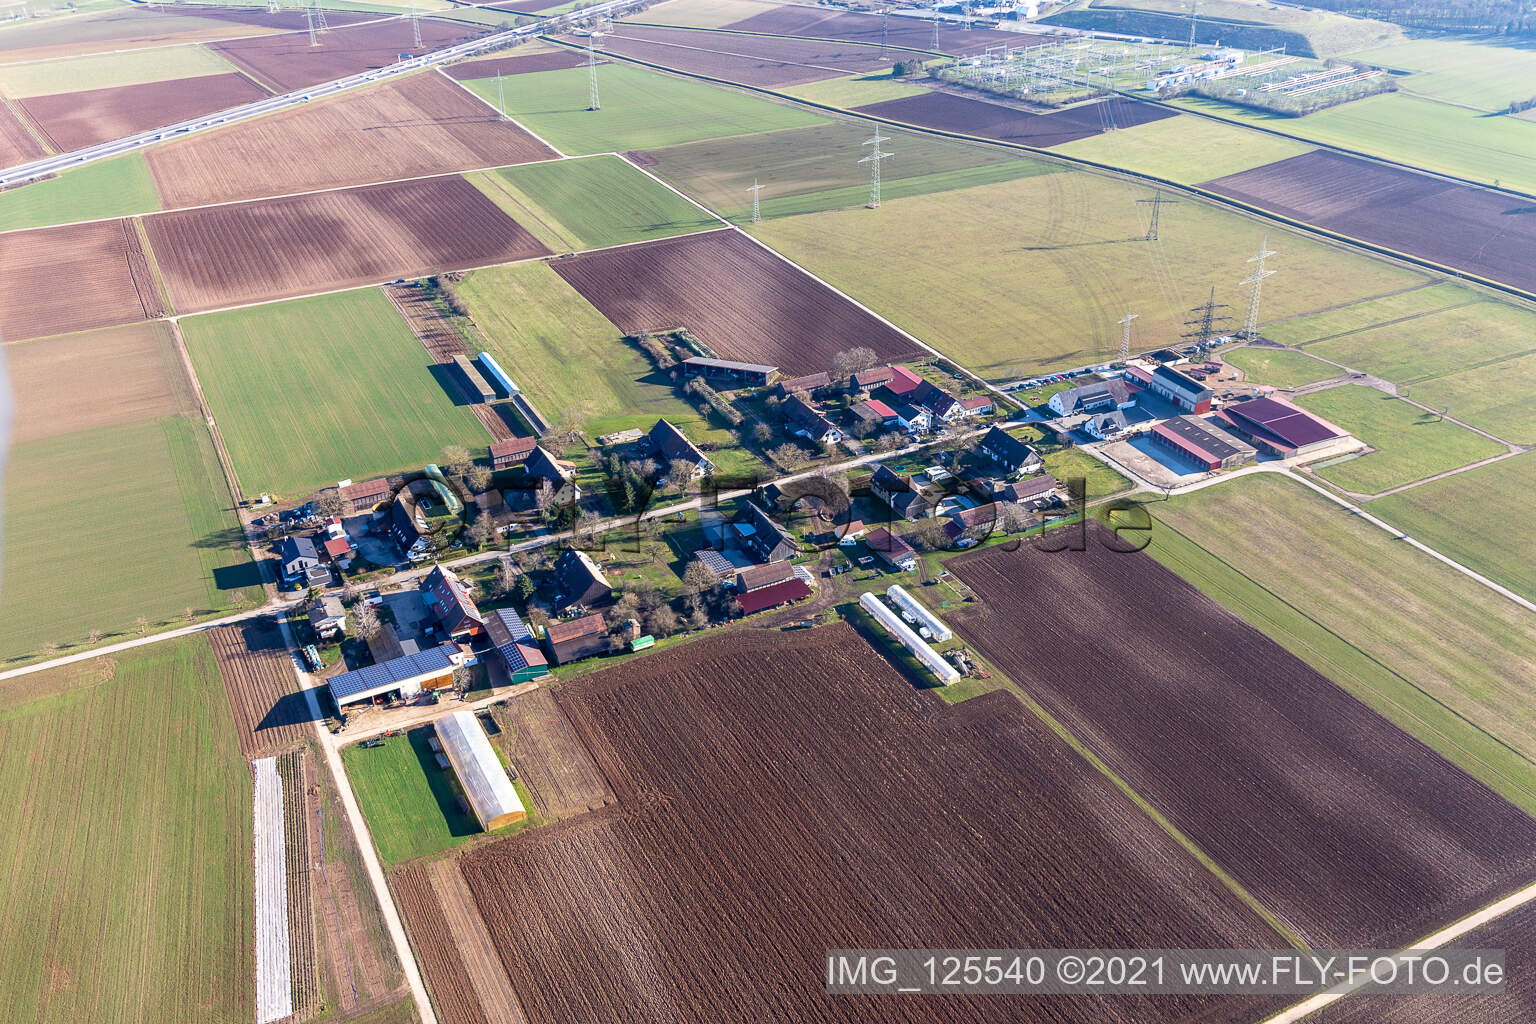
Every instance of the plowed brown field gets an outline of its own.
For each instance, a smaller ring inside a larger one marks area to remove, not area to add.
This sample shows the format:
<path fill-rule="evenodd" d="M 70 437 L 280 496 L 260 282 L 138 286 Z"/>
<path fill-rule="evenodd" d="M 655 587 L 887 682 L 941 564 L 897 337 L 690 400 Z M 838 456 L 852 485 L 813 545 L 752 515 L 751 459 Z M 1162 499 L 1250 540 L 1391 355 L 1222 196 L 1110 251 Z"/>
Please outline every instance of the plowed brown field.
<path fill-rule="evenodd" d="M 128 323 L 161 315 L 161 299 L 143 257 L 137 232 L 131 220 L 110 220 L 56 227 L 0 233 L 0 337 L 10 341 Z"/>
<path fill-rule="evenodd" d="M 436 1013 L 443 1024 L 490 1024 L 471 984 L 426 866 L 412 865 L 397 871 L 390 881 L 397 905 L 406 924 L 415 955 L 423 971 Z"/>
<path fill-rule="evenodd" d="M 1365 241 L 1530 291 L 1536 291 L 1536 263 L 1530 256 L 1536 244 L 1536 207 L 1531 201 L 1341 154 L 1315 151 L 1204 183 L 1214 192 Z"/>
<path fill-rule="evenodd" d="M 401 53 L 420 55 L 486 32 L 481 29 L 424 18 L 419 21 L 422 46 L 415 46 L 409 18 L 395 19 L 335 29 L 320 36 L 320 46 L 310 47 L 307 32 L 259 37 L 215 44 L 209 47 L 252 74 L 257 80 L 279 92 L 289 92 L 397 62 Z"/>
<path fill-rule="evenodd" d="M 306 700 L 298 690 L 292 658 L 275 623 L 263 617 L 240 625 L 215 628 L 207 633 L 225 684 L 242 751 L 249 761 L 297 748 L 308 734 L 312 719 Z"/>
<path fill-rule="evenodd" d="M 1066 110 L 1040 114 L 1000 104 L 942 92 L 929 92 L 859 107 L 859 111 L 908 124 L 1037 147 L 1050 147 L 1103 133 L 1110 126 L 1125 128 L 1173 116 L 1173 111 L 1145 103 L 1118 99 L 1088 104 Z"/>
<path fill-rule="evenodd" d="M 0 168 L 7 168 L 21 164 L 45 155 L 44 149 L 22 123 L 6 101 L 0 99 Z"/>
<path fill-rule="evenodd" d="M 189 312 L 319 292 L 449 269 L 479 266 L 547 255 L 548 250 L 463 178 L 450 176 L 146 216 L 145 225 L 177 310 Z"/>
<path fill-rule="evenodd" d="M 749 85 L 771 86 L 795 84 L 889 68 L 891 61 L 880 56 L 880 47 L 844 43 L 626 25 L 621 23 L 602 39 L 604 50 L 686 71 Z"/>
<path fill-rule="evenodd" d="M 935 49 L 932 25 L 910 18 L 895 17 L 886 21 L 879 16 L 787 5 L 725 26 L 732 30 L 871 43 L 878 46 L 884 41 L 891 45 L 960 55 L 978 52 L 990 46 L 1003 45 L 1021 47 L 1043 39 L 1040 35 L 987 29 L 966 30 L 941 24 L 939 42 Z"/>
<path fill-rule="evenodd" d="M 493 707 L 493 712 L 504 712 L 513 740 L 511 759 L 531 792 L 540 814 L 547 818 L 562 818 L 612 804 L 616 797 L 562 710 L 552 690 L 541 688 L 521 695 L 504 705 Z"/>
<path fill-rule="evenodd" d="M 578 52 L 566 50 L 524 54 L 511 51 L 494 56 L 452 65 L 444 68 L 443 72 L 456 81 L 466 81 L 481 78 L 493 78 L 499 73 L 504 76 L 508 76 L 581 66 L 586 63 L 586 57 Z"/>
<path fill-rule="evenodd" d="M 721 358 L 779 366 L 787 375 L 803 375 L 829 369 L 838 352 L 861 345 L 871 348 L 880 360 L 896 360 L 916 354 L 920 349 L 906 337 L 807 274 L 762 248 L 735 230 L 729 229 L 587 253 L 554 262 L 556 271 L 626 334 L 686 327 Z"/>
<path fill-rule="evenodd" d="M 1197 997 L 1089 999 L 826 997 L 824 951 L 849 946 L 1069 947 L 1084 944 L 1131 947 L 1272 945 L 1280 940 L 1100 775 L 1006 693 L 987 694 L 954 709 L 910 686 L 847 625 L 809 631 L 737 631 L 692 643 L 564 684 L 556 697 L 620 797 L 617 806 L 540 828 L 472 852 L 459 863 L 532 1024 L 622 1021 L 722 1022 L 1128 1022 L 1252 1020 L 1266 1008 L 1253 1001 Z"/>
<path fill-rule="evenodd" d="M 1416 938 L 1536 878 L 1536 822 L 1145 555 L 1113 552 L 1108 531 L 1093 529 L 1085 550 L 1049 554 L 1028 543 L 1012 552 L 994 546 L 946 563 L 982 600 L 951 616 L 951 624 L 1242 885 L 1316 948 L 1393 947 Z"/>
<path fill-rule="evenodd" d="M 283 28 L 304 28 L 306 18 L 301 11 L 269 16 L 263 11 L 216 11 L 202 6 L 179 8 L 163 5 L 152 10 L 143 5 L 125 9 L 45 18 L 34 23 L 7 27 L 0 37 L 0 57 L 7 61 L 35 60 L 61 56 L 100 53 L 260 34 Z M 358 19 L 358 15 L 328 14 L 331 24 Z"/>
<path fill-rule="evenodd" d="M 233 73 L 34 97 L 18 101 L 60 152 L 67 152 L 266 98 L 270 94 L 243 75 Z"/>
<path fill-rule="evenodd" d="M 20 442 L 196 410 L 195 398 L 166 321 L 154 321 L 9 345 L 4 352 L 15 402 L 13 441 Z"/>
<path fill-rule="evenodd" d="M 167 208 L 233 201 L 550 159 L 557 155 L 511 121 L 500 122 L 493 110 L 440 75 L 429 72 L 257 119 L 153 149 L 146 154 L 157 188 Z M 323 149 L 324 160 L 312 159 Z"/>

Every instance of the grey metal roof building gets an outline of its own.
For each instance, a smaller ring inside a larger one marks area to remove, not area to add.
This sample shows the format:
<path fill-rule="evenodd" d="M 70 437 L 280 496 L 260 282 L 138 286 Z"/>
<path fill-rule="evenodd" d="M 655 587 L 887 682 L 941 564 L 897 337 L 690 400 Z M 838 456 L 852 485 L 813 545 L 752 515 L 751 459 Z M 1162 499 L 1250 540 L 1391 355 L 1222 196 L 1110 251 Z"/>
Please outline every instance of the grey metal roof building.
<path fill-rule="evenodd" d="M 502 764 L 474 713 L 468 710 L 460 710 L 441 717 L 434 724 L 435 732 L 464 792 L 466 799 L 483 829 L 490 831 L 526 818 L 526 811 Z"/>
<path fill-rule="evenodd" d="M 413 696 L 420 693 L 424 685 L 441 680 L 451 682 L 452 671 L 459 664 L 460 656 L 456 644 L 441 644 L 430 649 L 337 675 L 328 680 L 328 688 L 338 708 L 372 699 L 397 690 L 404 696 Z"/>

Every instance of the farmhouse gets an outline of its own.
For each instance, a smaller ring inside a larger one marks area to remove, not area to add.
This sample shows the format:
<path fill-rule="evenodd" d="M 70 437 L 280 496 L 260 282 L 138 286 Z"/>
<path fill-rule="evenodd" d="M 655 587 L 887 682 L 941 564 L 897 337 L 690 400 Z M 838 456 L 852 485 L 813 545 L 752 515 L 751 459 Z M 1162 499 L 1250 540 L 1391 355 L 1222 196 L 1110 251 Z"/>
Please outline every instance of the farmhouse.
<path fill-rule="evenodd" d="M 393 698 L 409 699 L 419 696 L 423 689 L 432 690 L 447 688 L 452 685 L 454 669 L 463 664 L 465 657 L 456 644 L 444 643 L 428 649 L 332 677 L 326 684 L 339 710 L 354 704 Z"/>
<path fill-rule="evenodd" d="M 493 469 L 500 470 L 522 464 L 532 453 L 536 446 L 536 439 L 532 437 L 519 437 L 493 443 L 490 448 Z"/>
<path fill-rule="evenodd" d="M 825 371 L 800 377 L 782 380 L 778 383 L 778 388 L 782 396 L 814 394 L 830 388 L 832 384 L 830 373 Z"/>
<path fill-rule="evenodd" d="M 928 409 L 909 403 L 902 403 L 895 408 L 898 425 L 910 434 L 919 434 L 932 429 L 933 417 Z"/>
<path fill-rule="evenodd" d="M 796 577 L 795 567 L 788 560 L 778 562 L 749 566 L 738 571 L 735 580 L 735 589 L 738 596 L 779 584 Z"/>
<path fill-rule="evenodd" d="M 842 434 L 821 412 L 798 395 L 792 395 L 781 404 L 788 427 L 795 435 L 825 444 L 835 443 L 842 438 Z"/>
<path fill-rule="evenodd" d="M 760 506 L 746 499 L 733 517 L 732 523 L 742 546 L 755 560 L 761 563 L 780 561 L 791 558 L 798 550 L 794 541 Z"/>
<path fill-rule="evenodd" d="M 547 674 L 547 662 L 528 626 L 513 610 L 503 608 L 490 612 L 485 619 L 486 636 L 508 668 L 513 684 L 524 682 Z"/>
<path fill-rule="evenodd" d="M 447 636 L 457 640 L 463 640 L 479 635 L 484 629 L 483 617 L 472 598 L 469 586 L 446 567 L 437 565 L 423 580 L 421 589 L 424 601 Z"/>
<path fill-rule="evenodd" d="M 474 495 L 474 501 L 477 511 L 477 518 L 486 518 L 495 529 L 505 533 L 515 522 L 515 515 L 506 501 L 503 493 L 495 488 Z"/>
<path fill-rule="evenodd" d="M 607 652 L 610 646 L 602 614 L 593 613 L 576 619 L 551 624 L 546 631 L 546 637 L 554 663 L 558 665 L 565 665 L 584 658 Z"/>
<path fill-rule="evenodd" d="M 709 459 L 677 428 L 665 419 L 660 419 L 649 432 L 649 439 L 652 449 L 668 468 L 673 461 L 687 462 L 694 467 L 693 474 L 695 479 L 710 473 L 714 468 Z"/>
<path fill-rule="evenodd" d="M 307 609 L 308 620 L 317 635 L 323 639 L 328 639 L 346 631 L 346 613 L 340 599 L 329 595 L 325 595 L 310 603 Z"/>
<path fill-rule="evenodd" d="M 965 535 L 975 540 L 982 540 L 998 525 L 999 511 L 997 503 L 993 502 L 958 511 L 953 514 L 945 524 L 944 529 L 945 535 L 953 542 Z"/>
<path fill-rule="evenodd" d="M 1107 380 L 1095 378 L 1084 384 L 1058 392 L 1049 399 L 1048 406 L 1057 416 L 1064 416 L 1128 408 L 1134 403 L 1125 381 L 1120 379 Z"/>
<path fill-rule="evenodd" d="M 895 517 L 902 520 L 911 521 L 925 517 L 927 513 L 927 500 L 913 485 L 909 478 L 896 473 L 883 464 L 875 470 L 870 483 L 870 490 L 880 500 L 886 503 Z"/>
<path fill-rule="evenodd" d="M 1273 398 L 1259 398 L 1227 406 L 1217 416 L 1236 433 L 1264 452 L 1282 457 L 1290 457 L 1311 452 L 1347 435 L 1335 430 L 1313 416 L 1289 404 Z"/>
<path fill-rule="evenodd" d="M 875 388 L 887 385 L 894 379 L 894 369 L 889 366 L 882 366 L 856 372 L 850 378 L 850 390 L 856 392 L 867 392 Z"/>
<path fill-rule="evenodd" d="M 1180 416 L 1155 424 L 1150 435 L 1153 443 L 1194 463 L 1203 470 L 1208 471 L 1234 467 L 1250 461 L 1255 457 L 1256 450 L 1227 432 L 1193 416 Z"/>
<path fill-rule="evenodd" d="M 1167 365 L 1160 365 L 1152 373 L 1147 389 L 1171 402 L 1187 413 L 1202 414 L 1210 412 L 1213 392 L 1209 388 L 1185 374 Z"/>
<path fill-rule="evenodd" d="M 556 606 L 561 608 L 578 607 L 594 607 L 608 600 L 612 592 L 612 587 L 599 566 L 586 552 L 573 548 L 567 548 L 556 561 L 553 568 L 556 590 Z"/>
<path fill-rule="evenodd" d="M 884 527 L 880 527 L 870 531 L 865 538 L 865 543 L 872 553 L 891 568 L 903 571 L 915 570 L 917 562 L 917 552 L 908 543 Z"/>
<path fill-rule="evenodd" d="M 345 569 L 350 565 L 355 552 L 345 534 L 339 537 L 332 537 L 325 540 L 322 549 L 326 560 L 334 564 L 341 569 Z"/>
<path fill-rule="evenodd" d="M 1033 447 L 1009 434 L 1000 427 L 994 425 L 983 436 L 975 448 L 980 454 L 1002 467 L 1008 476 L 1039 471 L 1043 465 L 1043 460 Z"/>
<path fill-rule="evenodd" d="M 484 830 L 489 831 L 526 819 L 526 811 L 476 715 L 467 709 L 446 714 L 434 722 L 434 730 L 443 752 L 453 769 L 467 802 Z"/>
<path fill-rule="evenodd" d="M 762 387 L 771 384 L 780 371 L 775 366 L 696 357 L 684 359 L 681 365 L 686 376 L 702 376 L 709 380 L 733 387 Z"/>
<path fill-rule="evenodd" d="M 749 615 L 797 601 L 811 595 L 811 588 L 802 580 L 796 577 L 745 593 L 739 591 L 734 598 L 744 615 Z"/>
<path fill-rule="evenodd" d="M 960 399 L 959 403 L 965 416 L 977 416 L 990 414 L 995 408 L 992 397 L 985 395 L 977 395 Z"/>
<path fill-rule="evenodd" d="M 282 576 L 285 582 L 292 584 L 324 584 L 330 581 L 330 573 L 321 563 L 319 552 L 312 538 L 305 536 L 289 536 L 283 540 L 279 548 L 279 556 Z"/>
<path fill-rule="evenodd" d="M 979 488 L 991 501 L 1016 503 L 1031 511 L 1056 506 L 1061 500 L 1057 492 L 1058 482 L 1054 476 L 1043 473 L 1015 481 L 990 480 L 981 482 Z"/>
<path fill-rule="evenodd" d="M 1091 437 L 1100 441 L 1109 441 L 1120 437 L 1128 431 L 1129 423 L 1124 413 L 1117 409 L 1092 415 L 1081 427 Z"/>
<path fill-rule="evenodd" d="M 345 508 L 352 513 L 370 512 L 390 496 L 391 490 L 387 479 L 382 478 L 374 480 L 348 484 L 338 488 L 340 498 Z"/>
<path fill-rule="evenodd" d="M 524 472 L 528 480 L 549 483 L 555 494 L 556 501 L 561 504 L 568 504 L 580 501 L 582 493 L 575 481 L 576 469 L 572 463 L 557 459 L 541 446 L 536 445 L 523 463 Z"/>
<path fill-rule="evenodd" d="M 430 552 L 431 545 L 423 527 L 423 523 L 418 519 L 416 501 L 413 495 L 406 493 L 397 497 L 391 510 L 390 536 L 402 549 L 409 560 L 415 562 L 424 560 Z"/>

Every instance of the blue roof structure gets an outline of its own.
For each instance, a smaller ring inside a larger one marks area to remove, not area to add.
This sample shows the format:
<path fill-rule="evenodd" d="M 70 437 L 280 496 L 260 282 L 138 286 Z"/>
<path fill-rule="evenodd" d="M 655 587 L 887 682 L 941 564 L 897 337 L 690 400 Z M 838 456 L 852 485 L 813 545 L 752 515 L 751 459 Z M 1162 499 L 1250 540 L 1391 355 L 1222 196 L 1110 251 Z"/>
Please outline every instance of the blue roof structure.
<path fill-rule="evenodd" d="M 430 649 L 338 675 L 328 680 L 328 687 L 337 705 L 385 692 L 410 679 L 445 671 L 455 667 L 452 655 L 457 653 L 457 646 L 450 644 L 440 644 Z"/>

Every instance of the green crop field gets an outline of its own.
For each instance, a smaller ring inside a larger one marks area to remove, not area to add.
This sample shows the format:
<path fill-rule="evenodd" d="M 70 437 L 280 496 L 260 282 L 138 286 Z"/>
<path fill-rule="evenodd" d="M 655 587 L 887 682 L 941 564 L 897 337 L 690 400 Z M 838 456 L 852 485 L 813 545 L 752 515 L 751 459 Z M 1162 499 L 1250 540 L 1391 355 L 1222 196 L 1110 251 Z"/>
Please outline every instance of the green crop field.
<path fill-rule="evenodd" d="M 771 219 L 829 210 L 862 208 L 869 200 L 868 168 L 858 163 L 870 130 L 860 123 L 838 121 L 747 137 L 684 144 L 647 153 L 651 172 L 737 224 L 749 223 L 751 207 L 750 187 L 755 179 L 762 183 L 761 216 Z M 1051 166 L 991 147 L 939 139 L 915 133 L 893 132 L 888 147 L 896 154 L 882 166 L 882 191 L 884 200 L 951 190 L 1051 172 Z"/>
<path fill-rule="evenodd" d="M 889 72 L 879 74 L 852 75 L 796 85 L 778 86 L 775 91 L 797 98 L 820 104 L 847 109 L 928 92 L 917 77 L 895 77 Z"/>
<path fill-rule="evenodd" d="M 1057 478 L 1061 483 L 1077 480 L 1083 481 L 1085 489 L 1085 500 L 1091 502 L 1129 489 L 1131 482 L 1114 469 L 1099 460 L 1076 449 L 1066 448 L 1043 455 L 1044 470 Z"/>
<path fill-rule="evenodd" d="M 1536 599 L 1536 561 L 1529 556 L 1536 546 L 1536 454 L 1527 453 L 1411 488 L 1370 503 L 1369 510 L 1417 539 L 1487 577 L 1531 599 Z"/>
<path fill-rule="evenodd" d="M 0 684 L 4 707 L 0 714 L 0 788 L 0 867 L 8 880 L 0 904 L 0 984 L 7 1020 L 59 1024 L 87 1021 L 199 1021 L 208 1024 L 247 1024 L 254 1015 L 252 820 L 252 776 L 238 746 L 221 679 L 206 637 L 194 635 Z M 162 567 L 152 559 L 141 561 L 136 572 L 147 577 Z"/>
<path fill-rule="evenodd" d="M 668 0 L 645 11 L 642 20 L 649 23 L 686 27 L 719 28 L 773 9 L 778 4 L 762 0 Z"/>
<path fill-rule="evenodd" d="M 1268 127 L 1317 142 L 1347 148 L 1484 183 L 1497 183 L 1528 192 L 1536 190 L 1536 125 L 1513 117 L 1487 117 L 1483 112 L 1402 94 L 1386 94 L 1346 103 L 1302 117 L 1285 117 L 1194 96 L 1177 101 L 1179 105 L 1243 123 Z"/>
<path fill-rule="evenodd" d="M 1296 387 L 1338 376 L 1343 371 L 1304 353 L 1288 349 L 1239 348 L 1223 353 L 1222 359 L 1242 371 L 1248 381 L 1284 388 Z"/>
<path fill-rule="evenodd" d="M 1193 115 L 1181 114 L 1171 117 L 1089 137 L 1053 147 L 1053 151 L 1171 180 L 1194 184 L 1306 153 L 1312 148 L 1304 144 Z"/>
<path fill-rule="evenodd" d="M 182 319 L 181 330 L 244 491 L 298 496 L 346 478 L 364 479 L 437 461 L 446 445 L 484 448 L 491 439 L 458 394 L 449 371 L 436 366 L 381 290 L 370 288 Z"/>
<path fill-rule="evenodd" d="M 1266 325 L 1263 333 L 1266 338 L 1283 345 L 1300 347 L 1318 341 L 1408 318 L 1472 303 L 1479 298 L 1470 287 L 1446 282 L 1439 282 L 1393 294 L 1366 299 L 1313 315 L 1279 320 Z"/>
<path fill-rule="evenodd" d="M 229 609 L 237 591 L 252 604 L 260 599 L 259 578 L 231 511 L 232 503 L 206 430 L 194 418 L 177 416 L 86 430 L 18 444 L 12 448 L 6 477 L 3 576 L 0 580 L 0 658 L 25 659 L 44 653 L 49 643 L 67 650 L 98 629 L 107 637 L 125 634 L 141 615 L 152 625 L 185 620 L 188 607 L 198 616 Z"/>
<path fill-rule="evenodd" d="M 1357 697 L 1526 810 L 1536 814 L 1536 718 L 1528 713 L 1536 692 L 1536 639 L 1525 610 L 1293 481 L 1261 473 L 1147 506 L 1156 518 L 1149 553 Z"/>
<path fill-rule="evenodd" d="M 1532 90 L 1523 86 L 1536 80 L 1536 50 L 1524 39 L 1432 37 L 1407 40 L 1362 51 L 1352 57 L 1413 74 L 1395 79 L 1400 91 L 1491 112 L 1503 111 L 1511 101 L 1528 99 Z"/>
<path fill-rule="evenodd" d="M 113 88 L 193 77 L 234 73 L 236 69 L 213 51 L 194 44 L 188 44 L 56 60 L 0 65 L 0 92 L 14 99 L 20 99 L 93 89 Z"/>
<path fill-rule="evenodd" d="M 720 222 L 617 156 L 603 155 L 583 159 L 526 164 L 470 177 L 478 187 L 522 223 L 531 223 L 553 232 L 559 252 L 618 245 L 695 232 L 721 226 Z"/>
<path fill-rule="evenodd" d="M 1448 409 L 1450 415 L 1515 444 L 1536 445 L 1536 411 L 1529 398 L 1536 393 L 1536 354 L 1528 354 L 1427 380 L 1412 387 L 1409 393 L 1416 400 L 1437 409 Z"/>
<path fill-rule="evenodd" d="M 348 746 L 342 750 L 343 763 L 381 860 L 388 866 L 447 850 L 482 832 L 477 819 L 460 808 L 451 771 L 440 769 L 427 742 L 432 734 L 430 727 L 413 729 L 404 736 L 388 737 L 382 747 Z M 515 786 L 531 818 L 495 831 L 494 835 L 507 836 L 525 829 L 536 813 L 530 796 L 520 781 Z"/>
<path fill-rule="evenodd" d="M 1389 379 L 1401 387 L 1531 351 L 1536 345 L 1536 315 L 1518 306 L 1498 301 L 1486 301 L 1396 321 L 1307 344 L 1305 351 Z"/>
<path fill-rule="evenodd" d="M 1287 287 L 1264 296 L 1267 317 L 1282 318 L 1412 286 L 1427 280 L 1421 275 L 1187 199 L 1163 212 L 1159 242 L 1144 242 L 1146 208 L 1137 202 L 1153 192 L 1115 177 L 1079 171 L 1059 171 L 998 184 L 888 201 L 877 211 L 857 209 L 766 221 L 751 228 L 753 234 L 949 356 L 988 378 L 1012 379 L 1034 370 L 1086 364 L 1118 353 L 1121 319 L 1127 310 L 1138 311 L 1137 338 L 1177 338 L 1190 311 L 1214 286 L 1217 302 L 1244 304 L 1243 263 L 1267 235 L 1270 245 L 1286 254 L 1270 264 L 1286 276 Z"/>
<path fill-rule="evenodd" d="M 638 348 L 624 341 L 621 333 L 545 263 L 535 263 L 478 270 L 467 277 L 458 289 L 499 363 L 551 422 L 575 425 L 591 437 L 628 428 L 648 429 L 660 418 L 667 418 L 697 443 L 738 447 L 734 436 L 725 429 L 711 427 Z"/>
<path fill-rule="evenodd" d="M 1507 447 L 1373 388 L 1346 385 L 1297 397 L 1296 404 L 1336 424 L 1375 449 L 1370 453 L 1315 470 L 1318 476 L 1356 495 L 1373 494 L 1504 453 Z"/>
<path fill-rule="evenodd" d="M 804 111 L 734 91 L 622 64 L 609 64 L 598 68 L 601 110 L 589 111 L 588 70 L 580 67 L 518 75 L 514 88 L 505 90 L 508 113 L 562 152 L 577 155 L 662 147 L 695 140 L 740 135 L 815 123 L 823 119 Z M 496 79 L 479 79 L 461 83 L 492 104 L 496 102 Z"/>
<path fill-rule="evenodd" d="M 143 153 L 132 153 L 86 165 L 61 175 L 0 193 L 0 231 L 44 226 L 79 221 L 127 216 L 158 211 L 162 206 Z"/>

